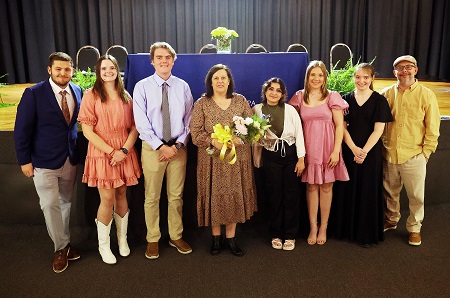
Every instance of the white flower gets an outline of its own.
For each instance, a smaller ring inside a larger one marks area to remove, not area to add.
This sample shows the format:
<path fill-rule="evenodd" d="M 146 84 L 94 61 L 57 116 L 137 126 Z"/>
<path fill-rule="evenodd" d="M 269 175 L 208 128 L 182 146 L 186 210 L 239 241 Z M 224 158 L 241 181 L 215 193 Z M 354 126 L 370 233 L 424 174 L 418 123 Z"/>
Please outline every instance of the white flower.
<path fill-rule="evenodd" d="M 232 120 L 234 121 L 232 122 L 236 122 L 238 120 L 244 119 L 242 117 L 238 116 L 234 116 Z"/>
<path fill-rule="evenodd" d="M 245 125 L 249 125 L 253 123 L 253 119 L 251 117 L 247 117 L 246 119 L 245 117 L 244 123 Z"/>
<path fill-rule="evenodd" d="M 253 124 L 254 127 L 258 129 L 260 128 L 260 123 L 258 121 L 254 121 Z"/>
<path fill-rule="evenodd" d="M 236 123 L 236 129 L 238 134 L 243 135 L 247 135 L 248 131 L 248 130 L 246 126 L 240 123 Z"/>

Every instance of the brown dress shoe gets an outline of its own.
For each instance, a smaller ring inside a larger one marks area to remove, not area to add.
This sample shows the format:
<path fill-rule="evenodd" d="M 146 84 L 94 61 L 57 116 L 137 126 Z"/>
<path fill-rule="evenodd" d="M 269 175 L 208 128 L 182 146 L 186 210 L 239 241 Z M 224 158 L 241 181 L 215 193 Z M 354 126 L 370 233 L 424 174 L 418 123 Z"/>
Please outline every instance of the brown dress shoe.
<path fill-rule="evenodd" d="M 389 230 L 393 230 L 397 228 L 397 224 L 393 223 L 392 223 L 385 221 L 384 223 L 384 227 L 383 231 L 385 232 Z"/>
<path fill-rule="evenodd" d="M 76 248 L 71 246 L 70 243 L 69 243 L 66 248 L 68 248 L 67 260 L 68 259 L 70 261 L 76 260 L 80 258 L 80 255 L 77 249 Z"/>
<path fill-rule="evenodd" d="M 409 244 L 414 246 L 418 246 L 421 245 L 421 237 L 420 232 L 410 232 L 409 235 Z"/>
<path fill-rule="evenodd" d="M 192 250 L 190 246 L 181 238 L 177 240 L 169 240 L 169 245 L 173 247 L 177 248 L 178 252 L 182 253 L 183 254 L 188 254 L 192 252 Z"/>
<path fill-rule="evenodd" d="M 57 273 L 63 272 L 68 266 L 68 261 L 67 257 L 68 251 L 68 247 L 65 248 L 60 250 L 59 250 L 54 253 L 53 267 L 53 271 Z"/>
<path fill-rule="evenodd" d="M 149 242 L 147 245 L 146 251 L 145 254 L 146 258 L 151 259 L 157 259 L 159 256 L 159 251 L 158 242 Z"/>

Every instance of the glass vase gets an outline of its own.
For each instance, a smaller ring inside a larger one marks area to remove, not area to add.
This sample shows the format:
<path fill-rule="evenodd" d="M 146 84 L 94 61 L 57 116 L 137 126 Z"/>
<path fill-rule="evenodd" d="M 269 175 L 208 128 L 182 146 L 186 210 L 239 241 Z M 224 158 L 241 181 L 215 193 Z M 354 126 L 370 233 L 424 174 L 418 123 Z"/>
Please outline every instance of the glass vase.
<path fill-rule="evenodd" d="M 231 53 L 231 39 L 224 40 L 222 39 L 217 39 L 217 52 L 220 53 Z"/>

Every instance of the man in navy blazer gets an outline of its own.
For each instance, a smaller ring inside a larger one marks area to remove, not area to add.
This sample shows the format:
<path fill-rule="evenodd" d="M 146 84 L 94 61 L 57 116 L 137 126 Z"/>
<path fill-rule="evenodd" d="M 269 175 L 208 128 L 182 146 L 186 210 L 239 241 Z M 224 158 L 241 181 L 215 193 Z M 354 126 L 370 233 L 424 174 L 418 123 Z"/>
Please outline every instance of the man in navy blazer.
<path fill-rule="evenodd" d="M 52 265 L 54 272 L 60 273 L 68 267 L 68 260 L 73 260 L 81 258 L 75 248 L 70 246 L 70 237 L 69 226 L 71 199 L 75 184 L 76 172 L 76 166 L 79 161 L 79 155 L 76 144 L 78 130 L 77 119 L 82 96 L 82 92 L 80 87 L 70 82 L 74 71 L 72 58 L 67 54 L 60 52 L 50 54 L 48 65 L 49 80 L 41 82 L 25 90 L 18 106 L 14 132 L 15 145 L 18 162 L 24 174 L 28 177 L 32 177 L 40 200 L 40 205 L 44 215 L 48 232 L 54 243 L 55 253 Z"/>

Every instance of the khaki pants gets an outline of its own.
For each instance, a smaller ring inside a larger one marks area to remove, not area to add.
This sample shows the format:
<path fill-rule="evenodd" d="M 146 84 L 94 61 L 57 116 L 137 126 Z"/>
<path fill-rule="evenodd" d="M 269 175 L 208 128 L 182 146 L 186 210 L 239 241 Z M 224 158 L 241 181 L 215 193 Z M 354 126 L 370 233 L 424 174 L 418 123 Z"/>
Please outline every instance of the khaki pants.
<path fill-rule="evenodd" d="M 182 238 L 183 227 L 182 218 L 182 208 L 183 202 L 182 197 L 186 172 L 187 151 L 185 147 L 179 148 L 177 156 L 170 161 L 166 162 L 159 162 L 158 158 L 161 152 L 153 150 L 144 140 L 142 143 L 142 154 L 141 158 L 142 162 L 145 185 L 145 199 L 144 206 L 145 218 L 147 229 L 147 242 L 158 242 L 161 236 L 159 223 L 160 221 L 160 212 L 159 208 L 161 189 L 164 175 L 166 175 L 168 206 L 168 226 L 170 238 L 176 240 Z"/>
<path fill-rule="evenodd" d="M 385 213 L 386 221 L 392 224 L 396 224 L 400 218 L 400 192 L 404 184 L 409 201 L 409 206 L 410 214 L 407 219 L 406 226 L 408 232 L 420 232 L 424 215 L 424 197 L 425 189 L 426 167 L 426 160 L 422 153 L 413 157 L 403 164 L 392 164 L 385 160 L 383 166 L 383 172 L 384 176 L 383 181 L 384 193 L 386 201 L 386 209 Z"/>

